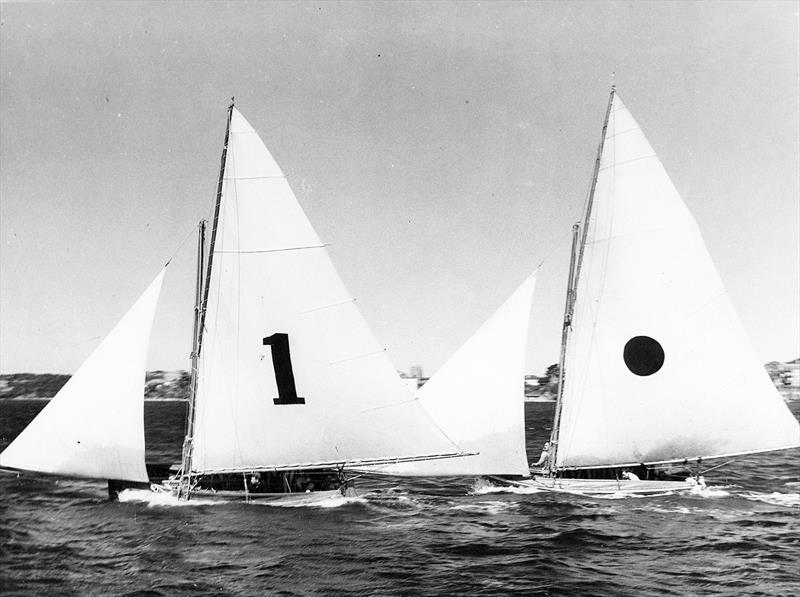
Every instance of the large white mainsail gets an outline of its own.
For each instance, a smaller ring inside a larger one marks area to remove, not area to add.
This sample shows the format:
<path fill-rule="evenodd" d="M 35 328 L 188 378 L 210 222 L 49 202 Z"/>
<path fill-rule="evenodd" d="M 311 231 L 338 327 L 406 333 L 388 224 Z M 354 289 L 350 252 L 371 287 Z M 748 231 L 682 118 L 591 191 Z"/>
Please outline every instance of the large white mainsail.
<path fill-rule="evenodd" d="M 198 373 L 192 471 L 199 473 L 298 468 L 453 454 L 460 452 L 439 430 L 402 383 L 382 347 L 376 341 L 332 265 L 326 249 L 300 207 L 284 175 L 252 127 L 236 109 L 232 109 L 220 204 L 216 227 Z"/>
<path fill-rule="evenodd" d="M 68 476 L 146 482 L 144 428 L 143 411 L 146 358 L 153 319 L 164 275 L 163 269 L 137 301 L 50 402 L 0 455 L 0 466 Z"/>
<path fill-rule="evenodd" d="M 556 467 L 590 467 L 663 462 L 782 449 L 800 445 L 800 427 L 785 405 L 752 350 L 693 219 L 636 122 L 617 95 L 613 94 L 585 243 L 566 358 L 564 389 Z"/>
<path fill-rule="evenodd" d="M 464 449 L 479 454 L 466 458 L 427 461 L 387 466 L 376 470 L 382 473 L 411 476 L 462 476 L 487 475 L 529 476 L 525 442 L 524 411 L 524 368 L 531 306 L 536 277 L 534 271 L 503 304 L 431 378 L 418 392 L 420 402 L 449 437 Z"/>

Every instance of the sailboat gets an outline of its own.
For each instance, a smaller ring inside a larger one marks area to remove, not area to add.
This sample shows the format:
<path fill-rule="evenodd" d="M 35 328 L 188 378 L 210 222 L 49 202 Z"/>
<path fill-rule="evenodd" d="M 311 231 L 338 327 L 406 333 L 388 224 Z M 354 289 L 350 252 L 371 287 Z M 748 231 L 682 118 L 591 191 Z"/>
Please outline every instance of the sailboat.
<path fill-rule="evenodd" d="M 574 227 L 559 366 L 561 372 L 546 468 L 530 473 L 526 462 L 522 381 L 528 314 L 533 286 L 531 279 L 420 389 L 420 401 L 452 439 L 481 455 L 467 459 L 378 468 L 377 472 L 415 476 L 448 475 L 481 475 L 503 484 L 588 495 L 673 493 L 702 486 L 703 463 L 748 454 L 800 447 L 800 426 L 784 403 L 749 344 L 693 219 L 635 120 L 612 87 L 583 220 Z"/>
<path fill-rule="evenodd" d="M 378 344 L 334 268 L 326 248 L 302 210 L 280 168 L 254 130 L 232 103 L 229 107 L 210 240 L 205 250 L 205 223 L 199 225 L 196 295 L 191 368 L 191 389 L 181 463 L 172 477 L 149 487 L 184 499 L 210 494 L 218 498 L 279 499 L 321 490 L 332 494 L 347 489 L 346 471 L 354 467 L 463 456 L 467 453 L 445 436 L 400 380 L 383 347 Z M 132 308 L 58 394 L 0 456 L 0 466 L 59 475 L 108 479 L 110 494 L 128 486 L 147 486 L 149 480 L 145 464 L 143 410 L 145 363 L 151 326 L 163 275 L 163 270 Z"/>
<path fill-rule="evenodd" d="M 705 461 L 800 447 L 800 426 L 786 406 L 753 351 L 692 217 L 636 121 L 612 86 L 583 221 L 575 227 L 563 329 L 559 387 L 552 429 L 548 469 L 533 481 L 538 487 L 583 493 L 652 493 L 685 489 L 685 481 L 670 480 L 669 472 L 693 471 L 688 484 L 696 483 Z"/>

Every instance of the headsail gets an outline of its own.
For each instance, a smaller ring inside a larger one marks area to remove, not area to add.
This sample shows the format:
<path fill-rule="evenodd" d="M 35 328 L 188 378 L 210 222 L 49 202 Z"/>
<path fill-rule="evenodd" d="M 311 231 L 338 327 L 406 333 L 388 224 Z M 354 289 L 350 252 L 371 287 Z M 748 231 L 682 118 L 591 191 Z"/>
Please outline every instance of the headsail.
<path fill-rule="evenodd" d="M 137 301 L 57 394 L 22 432 L 0 455 L 0 466 L 68 476 L 146 482 L 143 409 L 146 359 L 152 323 L 164 275 L 163 269 Z"/>
<path fill-rule="evenodd" d="M 579 278 L 570 339 L 567 347 L 563 404 L 556 466 L 587 467 L 671 461 L 782 449 L 800 445 L 800 427 L 781 399 L 750 346 L 694 221 L 640 128 L 618 97 L 614 95 L 604 142 Z"/>
<path fill-rule="evenodd" d="M 300 207 L 284 175 L 250 124 L 232 107 L 229 137 L 206 309 L 199 366 L 192 470 L 196 472 L 226 471 L 315 466 L 352 462 L 370 462 L 460 453 L 459 449 L 447 440 L 401 382 L 382 347 L 375 340 L 331 263 L 327 250 Z"/>
<path fill-rule="evenodd" d="M 442 367 L 419 391 L 418 396 L 423 406 L 451 439 L 464 449 L 479 454 L 466 458 L 439 460 L 382 467 L 378 472 L 408 476 L 453 476 L 496 475 L 529 476 L 525 442 L 524 411 L 524 370 L 530 310 L 536 278 L 535 271 Z"/>

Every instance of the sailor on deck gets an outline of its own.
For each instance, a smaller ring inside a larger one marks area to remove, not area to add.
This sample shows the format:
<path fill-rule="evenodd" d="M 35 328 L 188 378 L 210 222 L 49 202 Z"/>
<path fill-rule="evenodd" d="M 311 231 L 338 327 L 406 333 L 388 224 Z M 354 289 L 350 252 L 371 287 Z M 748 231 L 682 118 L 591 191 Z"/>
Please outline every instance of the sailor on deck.
<path fill-rule="evenodd" d="M 549 465 L 550 451 L 550 442 L 545 442 L 541 453 L 539 459 L 531 468 L 541 467 L 545 467 Z"/>

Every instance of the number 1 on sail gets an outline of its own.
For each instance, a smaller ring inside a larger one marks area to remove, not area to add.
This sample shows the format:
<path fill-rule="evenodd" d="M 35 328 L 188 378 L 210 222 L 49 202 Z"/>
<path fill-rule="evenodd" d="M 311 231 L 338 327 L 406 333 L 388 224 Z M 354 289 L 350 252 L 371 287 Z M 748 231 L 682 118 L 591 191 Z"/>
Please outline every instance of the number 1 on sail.
<path fill-rule="evenodd" d="M 305 404 L 305 398 L 297 396 L 291 360 L 289 345 L 288 334 L 282 333 L 276 333 L 268 337 L 263 338 L 263 345 L 269 345 L 271 348 L 272 360 L 279 397 L 273 399 L 274 405 L 299 404 Z"/>

